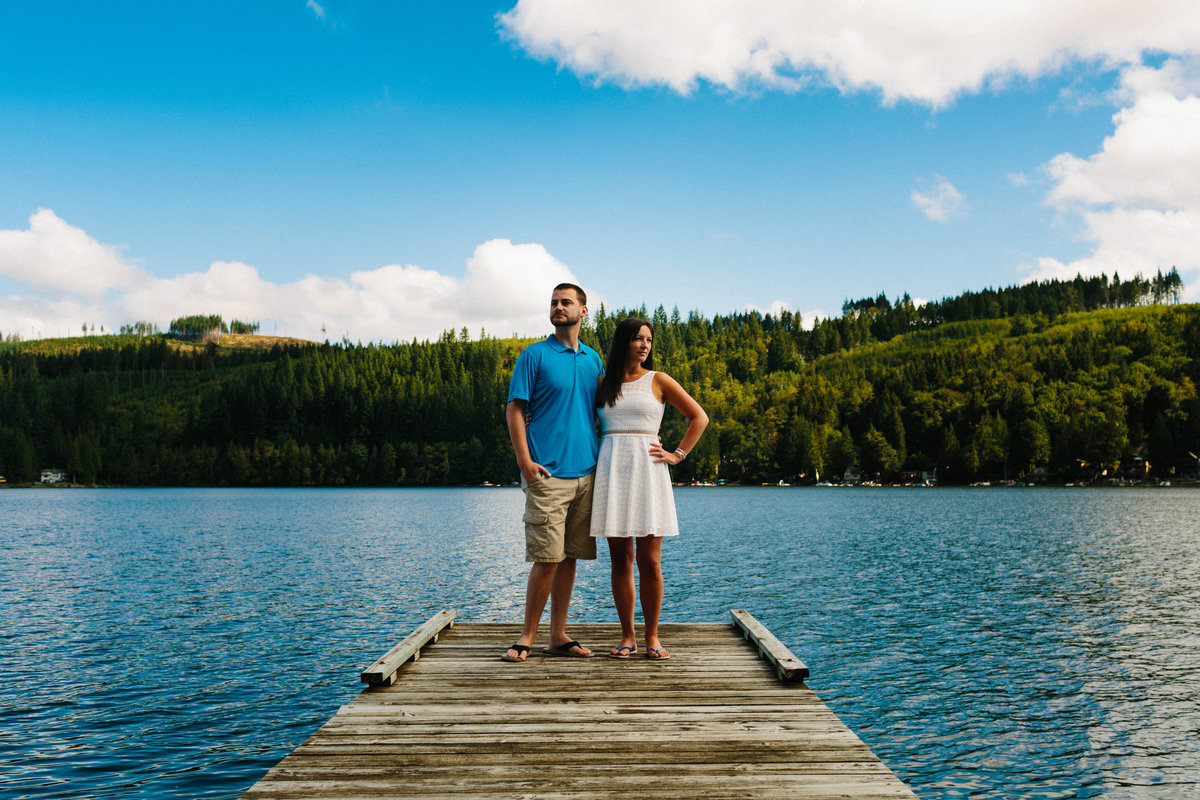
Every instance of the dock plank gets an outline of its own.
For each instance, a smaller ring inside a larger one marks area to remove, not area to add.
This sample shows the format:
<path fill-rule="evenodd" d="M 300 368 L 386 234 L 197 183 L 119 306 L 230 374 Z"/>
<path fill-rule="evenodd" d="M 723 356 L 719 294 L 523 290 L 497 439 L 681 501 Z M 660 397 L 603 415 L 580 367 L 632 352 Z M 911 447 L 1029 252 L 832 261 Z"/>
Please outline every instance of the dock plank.
<path fill-rule="evenodd" d="M 791 655 L 765 631 L 750 637 L 724 623 L 663 624 L 661 636 L 673 654 L 669 661 L 655 662 L 636 654 L 626 661 L 602 656 L 620 634 L 615 625 L 573 624 L 570 633 L 601 653 L 593 659 L 551 657 L 534 650 L 526 663 L 503 663 L 498 657 L 519 634 L 518 625 L 454 622 L 395 673 L 395 683 L 368 687 L 243 795 L 244 800 L 315 798 L 527 798 L 601 800 L 639 793 L 696 798 L 848 798 L 866 800 L 916 797 L 805 684 L 778 679 L 780 661 Z M 770 642 L 770 653 L 759 653 L 758 639 Z"/>

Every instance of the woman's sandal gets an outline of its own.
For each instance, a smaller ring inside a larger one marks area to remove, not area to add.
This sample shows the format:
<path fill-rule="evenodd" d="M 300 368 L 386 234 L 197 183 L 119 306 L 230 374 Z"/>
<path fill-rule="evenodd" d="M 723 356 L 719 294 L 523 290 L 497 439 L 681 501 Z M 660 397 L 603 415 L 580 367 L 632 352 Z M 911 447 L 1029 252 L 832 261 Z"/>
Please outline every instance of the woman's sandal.
<path fill-rule="evenodd" d="M 646 658 L 650 660 L 663 661 L 667 660 L 671 657 L 669 652 L 664 648 L 658 648 L 648 647 L 646 655 Z"/>
<path fill-rule="evenodd" d="M 508 649 L 518 652 L 518 657 L 509 656 L 507 652 L 500 657 L 502 661 L 513 662 L 523 662 L 527 659 L 521 656 L 530 653 L 531 648 L 528 646 L 520 644 L 514 644 Z"/>
<path fill-rule="evenodd" d="M 631 654 L 637 651 L 636 645 L 631 646 L 620 646 L 612 648 L 608 654 L 608 657 L 615 659 L 628 659 Z"/>

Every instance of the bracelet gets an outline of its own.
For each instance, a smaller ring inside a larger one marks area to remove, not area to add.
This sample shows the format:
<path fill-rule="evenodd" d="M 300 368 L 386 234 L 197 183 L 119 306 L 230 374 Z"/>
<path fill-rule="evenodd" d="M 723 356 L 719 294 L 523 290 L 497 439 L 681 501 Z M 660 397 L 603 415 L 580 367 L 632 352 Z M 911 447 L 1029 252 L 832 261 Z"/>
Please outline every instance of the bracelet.
<path fill-rule="evenodd" d="M 680 455 L 680 460 L 685 459 L 688 453 L 681 448 L 678 448 L 673 452 Z"/>

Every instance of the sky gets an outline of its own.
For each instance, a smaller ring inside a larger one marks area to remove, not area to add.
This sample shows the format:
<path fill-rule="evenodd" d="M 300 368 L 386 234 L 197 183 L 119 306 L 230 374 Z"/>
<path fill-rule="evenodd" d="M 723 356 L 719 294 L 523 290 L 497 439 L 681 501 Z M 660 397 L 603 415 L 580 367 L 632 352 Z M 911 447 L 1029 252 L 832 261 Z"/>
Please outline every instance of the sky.
<path fill-rule="evenodd" d="M 146 321 L 165 329 L 174 318 L 201 313 L 259 323 L 263 334 L 360 343 L 423 340 L 466 327 L 471 337 L 547 334 L 550 289 L 565 280 L 585 287 L 591 310 L 663 306 L 710 316 L 750 310 L 838 317 L 844 300 L 908 293 L 919 302 L 1035 280 L 1179 270 L 1188 301 L 1200 300 L 1200 3 L 1190 0 L 829 0 L 789 3 L 766 0 L 569 0 L 374 2 L 353 0 L 157 3 L 0 0 L 0 337 L 43 338 Z"/>

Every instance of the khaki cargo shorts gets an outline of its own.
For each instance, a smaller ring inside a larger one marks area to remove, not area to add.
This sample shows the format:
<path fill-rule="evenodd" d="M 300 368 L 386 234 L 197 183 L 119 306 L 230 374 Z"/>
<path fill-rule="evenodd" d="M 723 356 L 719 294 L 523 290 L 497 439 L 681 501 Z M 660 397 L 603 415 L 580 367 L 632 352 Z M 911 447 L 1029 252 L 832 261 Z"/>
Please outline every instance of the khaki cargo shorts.
<path fill-rule="evenodd" d="M 578 478 L 543 477 L 531 484 L 522 481 L 526 502 L 523 520 L 526 526 L 526 562 L 559 562 L 566 558 L 591 560 L 596 558 L 596 541 L 590 534 L 590 525 L 593 485 L 593 476 L 589 474 Z"/>

